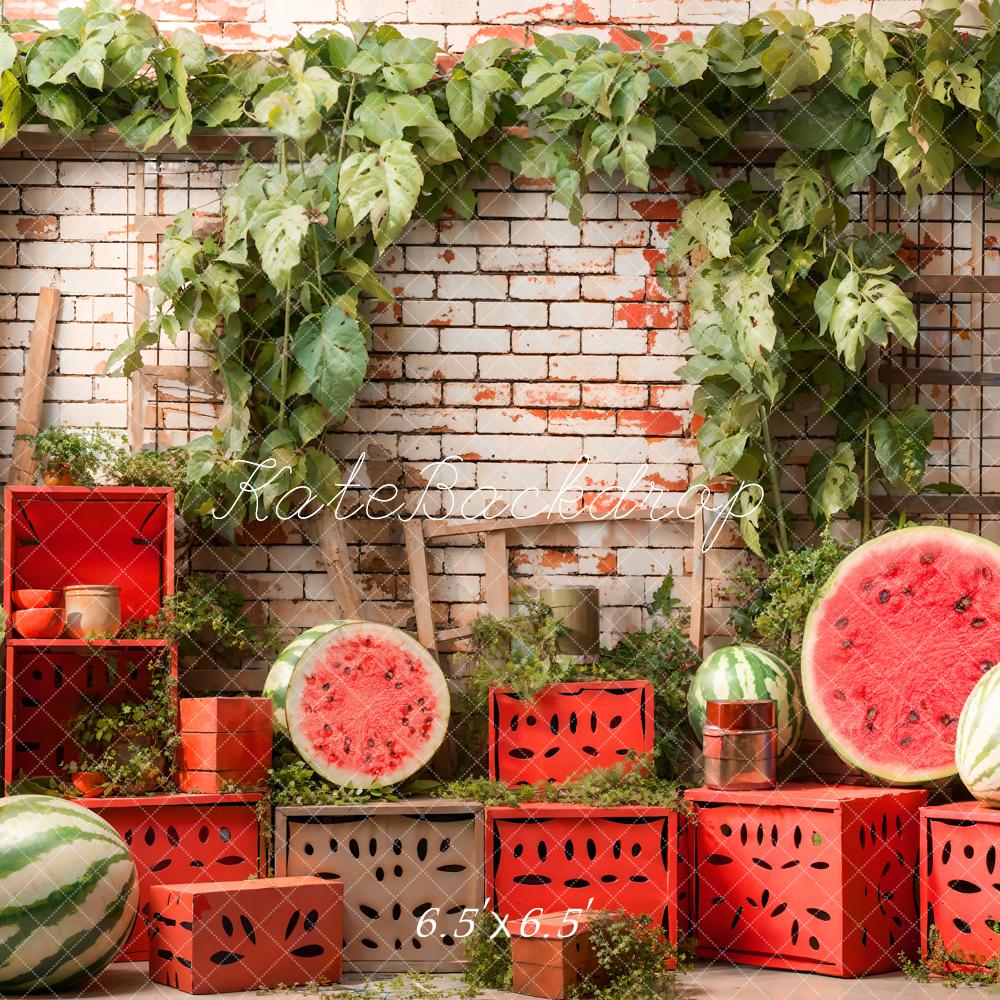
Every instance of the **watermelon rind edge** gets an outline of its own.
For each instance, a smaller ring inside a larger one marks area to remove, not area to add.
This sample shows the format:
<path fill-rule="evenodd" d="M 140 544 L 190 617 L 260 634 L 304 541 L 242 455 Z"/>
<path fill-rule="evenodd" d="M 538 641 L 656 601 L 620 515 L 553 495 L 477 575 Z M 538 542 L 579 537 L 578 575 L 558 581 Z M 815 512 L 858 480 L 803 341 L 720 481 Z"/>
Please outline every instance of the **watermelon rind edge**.
<path fill-rule="evenodd" d="M 901 532 L 955 536 L 961 536 L 980 544 L 990 546 L 1000 554 L 1000 545 L 973 533 L 938 525 L 918 525 L 900 528 L 872 539 L 857 547 L 844 558 L 820 589 L 807 616 L 804 628 L 800 670 L 803 692 L 808 712 L 830 746 L 845 763 L 867 774 L 893 785 L 917 786 L 954 777 L 958 772 L 957 763 L 953 761 L 953 766 L 936 771 L 924 771 L 917 775 L 903 775 L 875 768 L 846 749 L 832 736 L 824 716 L 815 710 L 814 704 L 819 702 L 813 686 L 813 668 L 809 651 L 812 644 L 811 626 L 820 604 L 849 563 L 856 561 L 865 550 Z"/>

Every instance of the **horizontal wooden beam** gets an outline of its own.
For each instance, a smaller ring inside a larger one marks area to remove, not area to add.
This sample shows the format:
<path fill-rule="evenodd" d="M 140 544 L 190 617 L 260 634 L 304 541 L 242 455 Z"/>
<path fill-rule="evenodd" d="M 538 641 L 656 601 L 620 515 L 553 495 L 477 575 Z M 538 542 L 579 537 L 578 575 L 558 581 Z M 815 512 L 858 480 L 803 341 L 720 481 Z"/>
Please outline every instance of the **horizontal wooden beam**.
<path fill-rule="evenodd" d="M 878 368 L 878 377 L 884 384 L 901 385 L 929 385 L 978 387 L 989 386 L 1000 386 L 1000 373 L 992 373 L 976 371 L 970 372 L 951 369 L 939 369 L 928 366 L 918 367 L 906 367 L 886 362 Z"/>
<path fill-rule="evenodd" d="M 165 234 L 167 230 L 176 220 L 176 215 L 144 215 L 137 217 L 133 232 L 136 241 L 142 243 L 154 243 Z M 192 218 L 192 232 L 195 237 L 202 238 L 220 233 L 223 228 L 223 220 L 221 216 L 194 214 Z"/>
<path fill-rule="evenodd" d="M 952 494 L 925 493 L 914 495 L 904 495 L 894 494 L 871 497 L 872 508 L 882 516 L 891 516 L 902 513 L 941 517 L 952 515 L 974 515 L 995 516 L 1000 515 L 1000 494 Z"/>
<path fill-rule="evenodd" d="M 1000 275 L 943 274 L 945 275 L 918 275 L 902 284 L 903 290 L 908 294 L 936 299 L 953 294 L 969 294 L 1000 295 Z"/>

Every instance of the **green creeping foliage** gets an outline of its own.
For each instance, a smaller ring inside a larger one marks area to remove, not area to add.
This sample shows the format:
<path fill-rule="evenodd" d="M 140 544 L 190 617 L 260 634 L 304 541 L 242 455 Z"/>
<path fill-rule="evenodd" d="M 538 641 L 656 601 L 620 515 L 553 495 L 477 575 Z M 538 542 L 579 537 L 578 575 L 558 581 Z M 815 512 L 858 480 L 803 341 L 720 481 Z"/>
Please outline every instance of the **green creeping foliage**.
<path fill-rule="evenodd" d="M 754 567 L 744 564 L 730 573 L 728 591 L 737 603 L 731 611 L 731 620 L 737 634 L 742 640 L 751 641 L 761 639 L 792 667 L 798 666 L 805 622 L 819 592 L 834 570 L 851 550 L 836 541 L 825 529 L 816 547 L 806 547 L 789 555 L 772 557 L 767 564 L 767 576 L 761 581 Z"/>
<path fill-rule="evenodd" d="M 431 40 L 406 38 L 389 25 L 353 25 L 299 37 L 273 53 L 226 55 L 183 27 L 168 37 L 145 14 L 106 0 L 60 12 L 57 27 L 0 19 L 0 144 L 31 123 L 76 132 L 110 125 L 138 147 L 168 141 L 183 147 L 193 129 L 263 125 L 279 138 L 275 163 L 248 163 L 224 198 L 222 232 L 195 237 L 190 216 L 182 216 L 164 241 L 161 270 L 150 278 L 155 306 L 148 322 L 114 353 L 110 371 L 131 372 L 142 366 L 141 351 L 185 333 L 200 337 L 222 379 L 229 403 L 221 426 L 192 444 L 186 476 L 197 489 L 195 511 L 229 535 L 246 517 L 274 513 L 283 494 L 302 486 L 280 513 L 311 512 L 337 495 L 340 472 L 326 445 L 362 385 L 371 335 L 359 298 L 392 299 L 371 268 L 413 218 L 471 217 L 476 201 L 468 179 L 496 164 L 524 176 L 552 180 L 555 198 L 578 223 L 590 177 L 599 173 L 647 190 L 653 170 L 680 168 L 706 193 L 686 207 L 665 264 L 691 263 L 692 357 L 683 373 L 697 387 L 698 447 L 707 475 L 770 483 L 770 504 L 739 521 L 751 549 L 790 549 L 779 483 L 786 457 L 771 445 L 770 422 L 818 396 L 837 433 L 810 463 L 807 487 L 810 511 L 821 523 L 847 510 L 869 534 L 872 486 L 917 490 L 924 476 L 931 422 L 919 406 L 892 410 L 866 384 L 868 350 L 892 337 L 911 345 L 917 333 L 913 310 L 898 285 L 906 275 L 895 236 L 870 236 L 851 223 L 844 196 L 875 173 L 903 188 L 909 208 L 947 185 L 959 167 L 992 190 L 1000 173 L 1000 1 L 981 0 L 982 30 L 959 28 L 960 0 L 928 0 L 913 23 L 882 22 L 867 13 L 819 26 L 805 10 L 767 11 L 741 24 L 717 24 L 702 42 L 656 43 L 642 31 L 629 31 L 630 51 L 583 34 L 534 35 L 526 50 L 494 38 L 472 48 L 446 73 Z M 712 171 L 767 114 L 787 146 L 770 186 L 736 181 L 719 191 Z M 255 494 L 239 489 L 252 476 Z"/>
<path fill-rule="evenodd" d="M 918 983 L 942 982 L 946 987 L 955 988 L 962 986 L 995 986 L 1000 984 L 1000 960 L 993 959 L 983 964 L 960 953 L 947 950 L 941 941 L 936 928 L 932 925 L 929 932 L 929 954 L 915 960 L 904 954 L 899 955 L 900 969 L 907 978 Z M 960 966 L 968 966 L 964 971 Z"/>
<path fill-rule="evenodd" d="M 497 920 L 491 911 L 483 911 L 477 918 L 473 929 L 465 940 L 465 953 L 466 965 L 463 975 L 463 983 L 474 994 L 484 990 L 511 992 L 513 985 L 513 962 L 510 936 L 502 931 L 496 934 Z"/>
<path fill-rule="evenodd" d="M 24 434 L 18 435 L 17 439 L 33 442 L 33 456 L 40 476 L 69 476 L 78 486 L 93 487 L 122 451 L 123 436 L 119 432 L 107 431 L 98 426 L 77 431 L 68 430 L 60 427 L 47 427 L 36 435 Z"/>
<path fill-rule="evenodd" d="M 376 786 L 362 789 L 334 785 L 322 778 L 302 760 L 288 740 L 276 736 L 273 758 L 274 762 L 268 773 L 268 781 L 271 803 L 276 806 L 285 805 L 309 806 L 316 805 L 351 804 L 382 801 L 394 801 L 401 797 L 393 789 Z"/>
<path fill-rule="evenodd" d="M 682 787 L 675 782 L 664 781 L 656 776 L 650 758 L 636 755 L 632 760 L 590 772 L 558 784 L 512 786 L 485 778 L 459 779 L 434 789 L 433 794 L 440 797 L 477 801 L 487 805 L 515 806 L 529 802 L 558 803 L 608 807 L 624 805 L 662 806 L 682 809 Z"/>

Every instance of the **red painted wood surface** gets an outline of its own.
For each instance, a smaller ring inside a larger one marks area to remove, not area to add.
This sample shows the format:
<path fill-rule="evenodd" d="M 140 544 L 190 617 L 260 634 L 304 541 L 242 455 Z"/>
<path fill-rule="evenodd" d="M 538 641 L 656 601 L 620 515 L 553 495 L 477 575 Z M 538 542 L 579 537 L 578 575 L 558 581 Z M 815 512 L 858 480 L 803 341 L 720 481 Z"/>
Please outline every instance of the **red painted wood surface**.
<path fill-rule="evenodd" d="M 341 977 L 343 929 L 343 883 L 309 876 L 211 884 L 158 885 L 152 888 L 149 968 L 151 980 L 191 994 L 224 993 L 286 986 L 337 983 Z"/>
<path fill-rule="evenodd" d="M 121 960 L 143 960 L 149 956 L 147 925 L 151 916 L 150 893 L 153 886 L 166 883 L 211 882 L 247 879 L 261 874 L 261 833 L 257 810 L 261 795 L 237 794 L 209 796 L 181 794 L 127 798 L 96 798 L 75 800 L 108 821 L 129 845 L 138 872 L 140 891 L 140 915 L 132 937 L 124 949 Z"/>
<path fill-rule="evenodd" d="M 731 792 L 695 788 L 685 794 L 697 812 L 689 831 L 691 864 L 696 874 L 692 918 L 697 927 L 698 955 L 762 967 L 803 970 L 850 978 L 898 968 L 900 954 L 917 954 L 918 920 L 914 890 L 919 834 L 918 810 L 926 801 L 926 791 L 788 784 L 779 790 Z"/>
<path fill-rule="evenodd" d="M 651 682 L 637 680 L 609 683 L 564 683 L 543 687 L 531 701 L 525 701 L 507 689 L 491 689 L 489 701 L 489 765 L 491 778 L 513 785 L 561 782 L 574 776 L 622 762 L 630 753 L 650 753 L 654 746 L 653 689 Z"/>
<path fill-rule="evenodd" d="M 263 791 L 266 784 L 268 773 L 267 766 L 245 769 L 215 770 L 178 770 L 177 775 L 178 786 L 182 792 L 205 794 L 237 790 L 244 791 Z"/>
<path fill-rule="evenodd" d="M 183 698 L 180 702 L 180 728 L 183 733 L 208 733 L 254 731 L 272 731 L 273 703 L 270 698 L 248 697 L 208 697 L 204 698 Z"/>
<path fill-rule="evenodd" d="M 566 909 L 620 911 L 648 915 L 676 944 L 679 929 L 686 934 L 686 881 L 678 812 L 666 808 L 634 806 L 606 808 L 551 804 L 529 804 L 519 807 L 487 807 L 486 812 L 486 872 L 487 896 L 495 913 L 517 919 L 533 911 L 565 913 Z"/>
<path fill-rule="evenodd" d="M 57 589 L 76 584 L 109 584 L 121 587 L 123 623 L 154 614 L 174 588 L 173 491 L 162 488 L 9 487 L 5 490 L 3 608 L 10 616 L 14 589 Z M 163 640 L 100 641 L 91 650 L 86 642 L 61 639 L 35 640 L 17 638 L 7 641 L 5 660 L 4 780 L 10 782 L 22 772 L 30 777 L 58 774 L 77 755 L 67 736 L 70 721 L 87 701 L 112 703 L 144 697 L 148 690 L 150 663 L 168 646 Z M 170 649 L 170 668 L 176 676 L 176 650 Z M 117 660 L 116 669 L 109 670 L 109 659 Z"/>
<path fill-rule="evenodd" d="M 179 749 L 179 767 L 189 770 L 231 770 L 269 767 L 271 761 L 273 736 L 269 728 L 265 731 L 231 732 L 181 732 L 181 741 Z"/>
<path fill-rule="evenodd" d="M 962 802 L 921 809 L 921 852 L 920 885 L 921 949 L 924 957 L 930 957 L 930 935 L 933 928 L 940 945 L 954 960 L 944 962 L 945 970 L 968 971 L 982 969 L 1000 956 L 1000 811 L 977 802 Z"/>

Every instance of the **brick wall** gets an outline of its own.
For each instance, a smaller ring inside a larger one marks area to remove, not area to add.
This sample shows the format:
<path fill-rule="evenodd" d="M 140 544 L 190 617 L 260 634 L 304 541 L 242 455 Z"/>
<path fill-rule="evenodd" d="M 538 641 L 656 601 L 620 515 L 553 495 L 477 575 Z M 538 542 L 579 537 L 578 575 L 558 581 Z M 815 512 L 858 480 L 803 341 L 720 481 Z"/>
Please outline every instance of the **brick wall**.
<path fill-rule="evenodd" d="M 381 264 L 398 301 L 372 312 L 376 340 L 368 382 L 336 446 L 349 459 L 364 451 L 403 462 L 409 486 L 420 488 L 420 467 L 451 454 L 464 457 L 456 494 L 494 487 L 506 499 L 527 488 L 551 497 L 581 454 L 592 459 L 588 490 L 627 484 L 644 464 L 643 488 L 656 486 L 677 498 L 698 471 L 688 388 L 675 375 L 686 349 L 684 304 L 666 300 L 652 274 L 686 196 L 683 177 L 660 178 L 650 194 L 592 185 L 581 227 L 572 226 L 544 187 L 495 172 L 481 187 L 476 221 L 415 224 Z M 45 160 L 27 156 L 0 162 L 0 456 L 9 455 L 28 337 L 40 287 L 54 282 L 64 293 L 45 410 L 46 422 L 124 428 L 127 410 L 127 382 L 103 375 L 107 353 L 123 338 L 131 317 L 130 274 L 156 265 L 129 237 L 135 164 L 123 161 Z M 712 0 L 678 4 L 647 0 L 602 0 L 521 8 L 507 0 L 304 0 L 167 0 L 136 3 L 164 25 L 194 24 L 212 40 L 231 48 L 266 45 L 336 18 L 380 17 L 456 50 L 484 35 L 502 32 L 523 41 L 526 29 L 554 21 L 617 36 L 615 24 L 635 24 L 672 40 L 726 18 L 745 19 L 752 4 Z M 642 624 L 642 608 L 666 573 L 690 573 L 688 528 L 619 523 L 548 530 L 540 545 L 515 551 L 514 572 L 528 583 L 598 582 L 602 592 L 605 638 Z M 336 608 L 318 553 L 290 528 L 283 536 L 224 560 L 216 551 L 195 553 L 196 567 L 226 570 L 291 631 L 336 616 Z M 390 619 L 405 625 L 412 619 L 405 563 L 395 528 L 366 526 L 356 552 L 364 589 Z M 432 549 L 430 560 L 436 612 L 441 622 L 464 624 L 480 610 L 482 552 L 469 542 Z M 148 169 L 147 211 L 173 212 L 186 207 L 213 208 L 223 181 L 218 165 L 170 164 Z M 719 588 L 723 569 L 742 556 L 729 532 L 709 557 L 709 632 L 723 632 L 727 615 Z M 164 445 L 212 425 L 212 408 L 179 406 L 158 409 L 158 441 Z M 51 17 L 60 4 L 26 0 L 7 3 L 7 16 Z M 186 363 L 190 355 L 182 344 L 161 349 L 161 363 Z M 827 17 L 868 5 L 810 3 Z M 875 4 L 885 14 L 909 5 Z"/>

